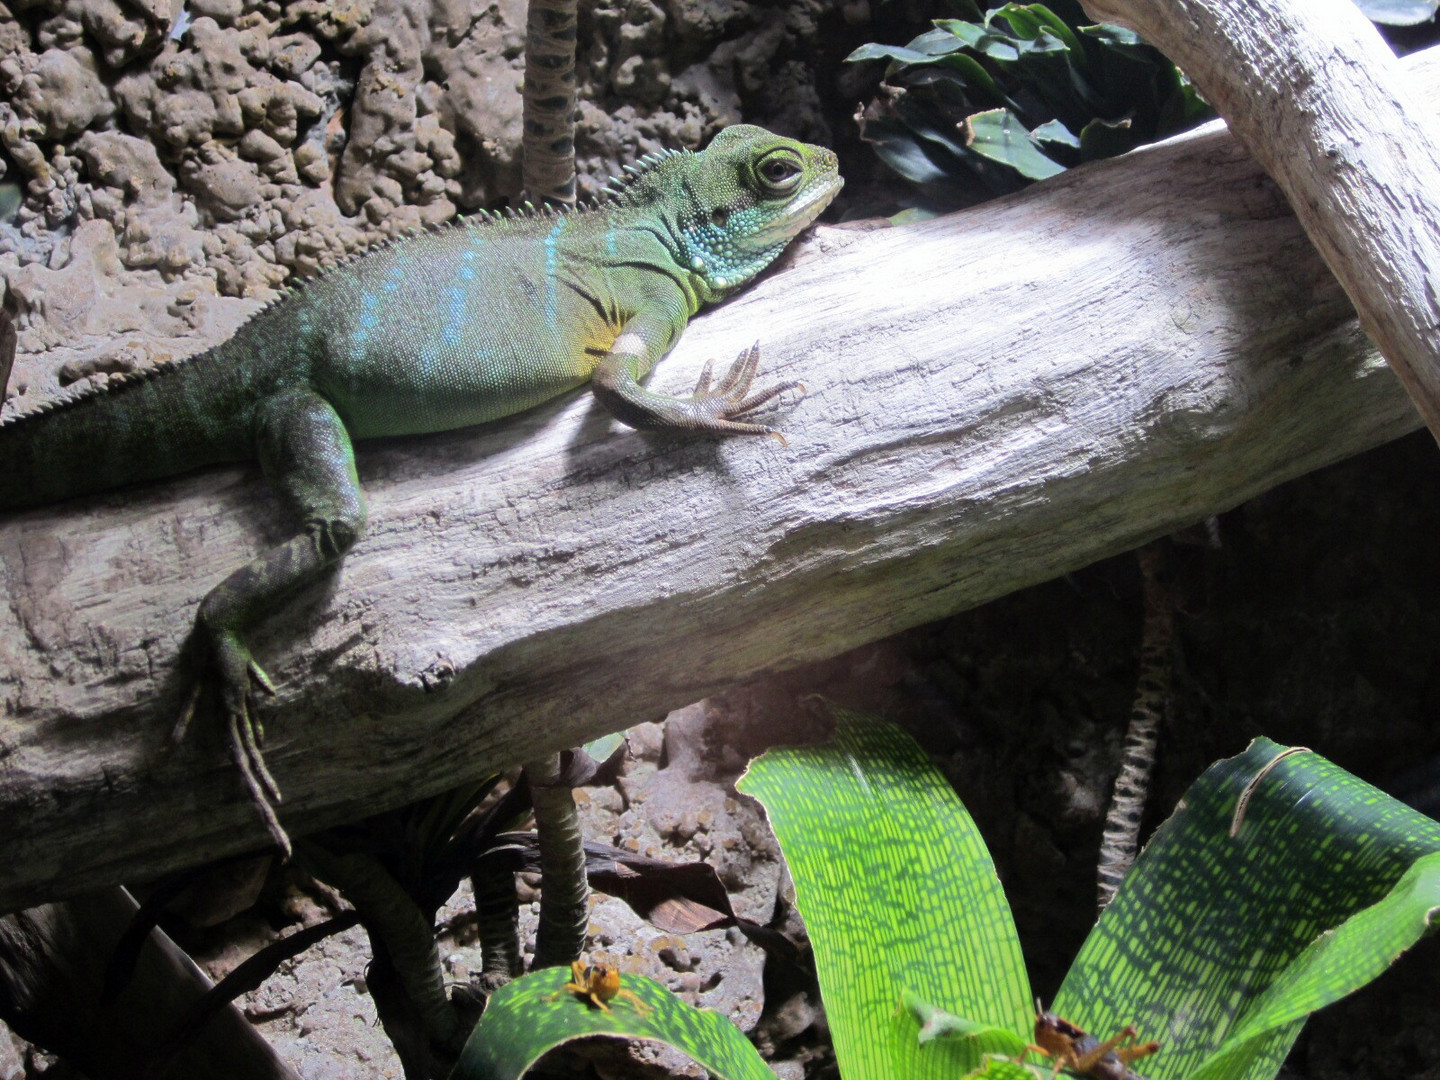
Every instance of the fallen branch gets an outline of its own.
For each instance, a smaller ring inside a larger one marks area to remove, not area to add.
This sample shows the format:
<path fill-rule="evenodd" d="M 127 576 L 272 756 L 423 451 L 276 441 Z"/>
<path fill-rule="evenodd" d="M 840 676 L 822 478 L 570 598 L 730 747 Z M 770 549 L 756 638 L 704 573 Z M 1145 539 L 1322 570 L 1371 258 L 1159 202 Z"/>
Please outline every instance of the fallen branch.
<path fill-rule="evenodd" d="M 725 359 L 762 337 L 766 379 L 802 379 L 811 395 L 780 420 L 791 442 L 681 440 L 622 431 L 582 395 L 496 427 L 362 448 L 359 467 L 370 498 L 370 531 L 336 576 L 276 617 L 252 643 L 281 690 L 265 712 L 269 761 L 287 797 L 281 817 L 295 835 L 414 799 L 676 708 L 735 681 L 835 654 L 1090 563 L 1237 504 L 1269 487 L 1413 430 L 1418 418 L 1277 191 L 1223 131 L 1215 130 L 1066 175 L 1012 199 L 916 226 L 870 231 L 819 230 L 791 266 L 693 326 L 654 381 L 665 389 L 689 385 L 705 356 Z M 254 472 L 228 469 L 0 521 L 0 696 L 1 909 L 150 874 L 259 845 L 265 836 L 207 718 L 178 751 L 165 740 L 186 691 L 176 658 L 203 592 L 283 529 L 283 513 Z"/>
<path fill-rule="evenodd" d="M 116 997 L 110 999 L 105 988 L 107 964 L 139 907 L 126 891 L 114 887 L 66 903 L 45 905 L 0 918 L 0 1016 L 18 1035 L 56 1053 L 93 1080 L 147 1080 L 158 1077 L 209 1077 L 218 1080 L 299 1080 L 297 1076 L 228 998 L 210 999 L 212 984 L 183 951 L 158 929 L 149 934 Z M 208 1022 L 180 1046 L 170 1042 L 174 1026 L 204 1002 L 209 1005 Z"/>

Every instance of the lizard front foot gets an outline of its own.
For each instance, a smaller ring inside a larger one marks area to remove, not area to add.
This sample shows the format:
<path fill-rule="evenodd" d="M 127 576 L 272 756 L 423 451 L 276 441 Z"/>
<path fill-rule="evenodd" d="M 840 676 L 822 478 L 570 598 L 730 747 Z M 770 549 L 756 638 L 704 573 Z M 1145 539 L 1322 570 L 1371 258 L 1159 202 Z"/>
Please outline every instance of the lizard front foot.
<path fill-rule="evenodd" d="M 701 429 L 731 433 L 770 435 L 786 445 L 784 437 L 777 429 L 740 419 L 788 390 L 799 389 L 803 394 L 805 387 L 797 381 L 785 382 L 751 393 L 751 388 L 759 365 L 760 349 L 758 341 L 748 349 L 742 350 L 727 372 L 712 389 L 711 382 L 713 361 L 706 362 L 693 393 L 686 403 L 695 420 L 693 426 Z"/>
<path fill-rule="evenodd" d="M 203 691 L 208 686 L 214 690 L 224 721 L 231 756 L 241 774 L 255 806 L 284 859 L 288 860 L 292 851 L 290 839 L 278 819 L 275 807 L 282 799 L 278 785 L 266 765 L 262 751 L 265 732 L 254 711 L 254 697 L 256 687 L 273 697 L 275 689 L 268 676 L 253 658 L 241 637 L 233 631 L 215 632 L 209 644 L 208 673 L 197 679 L 171 737 L 176 744 L 183 739 Z"/>

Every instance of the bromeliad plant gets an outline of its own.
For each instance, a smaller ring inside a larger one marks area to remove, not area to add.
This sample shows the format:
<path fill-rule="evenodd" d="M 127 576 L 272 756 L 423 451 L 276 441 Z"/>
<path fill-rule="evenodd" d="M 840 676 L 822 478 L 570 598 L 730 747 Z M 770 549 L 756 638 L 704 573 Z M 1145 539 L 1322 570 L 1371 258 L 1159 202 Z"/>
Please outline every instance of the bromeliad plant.
<path fill-rule="evenodd" d="M 1440 826 L 1318 756 L 1257 739 L 1244 753 L 1211 766 L 1153 838 L 1087 940 L 1053 1004 L 1059 1041 L 1083 1050 L 1075 1029 L 1103 1040 L 1131 1026 L 1160 1049 L 1124 1070 L 1089 1069 L 1090 1080 L 1115 1080 L 1141 1073 L 1152 1080 L 1273 1080 L 1306 1015 L 1370 982 L 1428 929 L 1440 909 Z M 827 745 L 772 751 L 752 763 L 738 787 L 764 804 L 790 867 L 810 939 L 843 1080 L 954 1080 L 970 1073 L 996 1080 L 1046 1080 L 1057 1062 L 1018 1063 L 1035 1033 L 1031 992 L 1009 906 L 978 830 L 951 788 L 916 744 L 892 725 L 837 709 L 837 733 Z M 688 1054 L 720 1080 L 765 1080 L 773 1075 L 741 1033 L 720 1016 L 692 1008 L 653 980 L 582 967 L 535 972 L 497 991 L 461 1056 L 451 1080 L 517 1080 L 547 1049 L 590 1034 L 662 1041 Z"/>
<path fill-rule="evenodd" d="M 1289 751 L 1263 738 L 1235 757 L 1216 763 L 1190 788 L 1173 816 L 1158 830 L 1087 940 L 1050 1010 L 1101 1040 L 1131 1025 L 1161 1048 L 1132 1067 L 1152 1080 L 1271 1080 L 1309 1013 L 1377 978 L 1440 915 L 1440 826 L 1312 752 Z M 992 1077 L 1023 1077 L 1030 1069 L 1013 1061 L 1034 1036 L 1032 997 L 1011 915 L 985 845 L 957 796 L 916 744 L 894 726 L 837 709 L 837 732 L 828 745 L 772 751 L 753 762 L 738 788 L 763 802 L 788 862 L 811 940 L 838 1061 L 844 1080 L 954 1080 L 972 1069 Z"/>

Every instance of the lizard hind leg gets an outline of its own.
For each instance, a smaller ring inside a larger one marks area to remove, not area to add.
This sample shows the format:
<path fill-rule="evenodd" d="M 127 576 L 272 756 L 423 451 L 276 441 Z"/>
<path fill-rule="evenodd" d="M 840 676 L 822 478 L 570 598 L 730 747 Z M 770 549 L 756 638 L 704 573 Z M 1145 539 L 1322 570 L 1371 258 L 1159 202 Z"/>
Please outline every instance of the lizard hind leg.
<path fill-rule="evenodd" d="M 195 634 L 207 656 L 204 680 L 216 690 L 231 754 L 253 801 L 278 847 L 288 857 L 291 844 L 274 810 L 282 795 L 261 753 L 265 734 L 253 708 L 256 688 L 274 694 L 272 683 L 250 653 L 242 634 L 258 620 L 274 612 L 292 592 L 316 580 L 351 548 L 364 532 L 367 510 L 358 480 L 349 435 L 334 408 L 316 393 L 302 386 L 267 398 L 256 411 L 255 434 L 259 460 L 266 477 L 303 524 L 300 531 L 230 574 L 204 597 L 197 615 Z M 194 704 L 193 696 L 175 733 L 181 736 Z"/>

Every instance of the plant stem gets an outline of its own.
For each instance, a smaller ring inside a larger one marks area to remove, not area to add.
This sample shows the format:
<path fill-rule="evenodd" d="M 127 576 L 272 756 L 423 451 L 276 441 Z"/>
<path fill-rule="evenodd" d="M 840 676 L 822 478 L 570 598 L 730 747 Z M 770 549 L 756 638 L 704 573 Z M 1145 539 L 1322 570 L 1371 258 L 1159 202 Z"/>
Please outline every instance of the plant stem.
<path fill-rule="evenodd" d="M 571 789 L 563 782 L 560 754 L 526 764 L 526 774 L 531 788 L 540 854 L 542 882 L 540 917 L 533 968 L 565 965 L 579 958 L 584 948 L 588 918 L 588 884 L 582 835 Z"/>
<path fill-rule="evenodd" d="M 575 136 L 575 70 L 577 19 L 577 0 L 530 0 L 527 19 L 523 108 L 523 181 L 526 197 L 537 204 L 547 202 L 574 206 L 576 199 Z"/>
<path fill-rule="evenodd" d="M 1097 868 L 1098 908 L 1102 913 L 1114 897 L 1136 857 L 1144 811 L 1155 763 L 1159 729 L 1164 717 L 1172 679 L 1172 648 L 1174 625 L 1174 599 L 1160 580 L 1164 572 L 1164 539 L 1137 549 L 1136 554 L 1142 574 L 1144 611 L 1137 685 L 1124 742 L 1121 768 L 1115 780 L 1100 849 Z"/>

